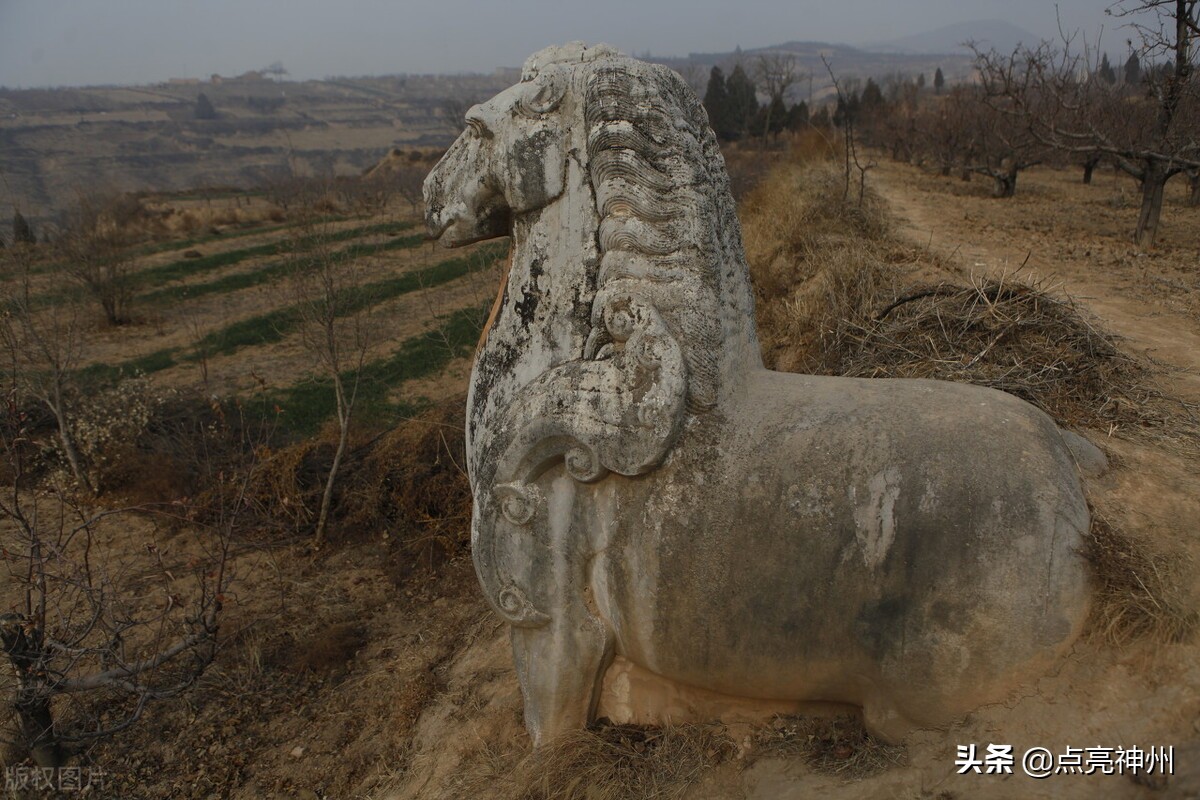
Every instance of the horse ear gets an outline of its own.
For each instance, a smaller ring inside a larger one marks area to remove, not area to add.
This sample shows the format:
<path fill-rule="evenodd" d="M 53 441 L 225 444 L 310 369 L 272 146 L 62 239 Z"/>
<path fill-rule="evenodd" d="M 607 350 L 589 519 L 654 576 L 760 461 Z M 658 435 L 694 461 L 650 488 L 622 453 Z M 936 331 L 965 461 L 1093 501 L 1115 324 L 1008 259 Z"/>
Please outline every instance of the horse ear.
<path fill-rule="evenodd" d="M 546 114 L 555 110 L 564 97 L 568 82 L 568 77 L 561 69 L 548 70 L 537 77 L 534 81 L 530 82 L 519 100 L 520 110 L 523 114 L 536 116 Z"/>
<path fill-rule="evenodd" d="M 549 127 L 542 127 L 529 136 L 523 137 L 514 143 L 507 153 L 507 163 L 506 200 L 513 213 L 521 213 L 544 207 L 561 195 L 565 189 L 566 171 L 566 152 L 558 132 Z"/>

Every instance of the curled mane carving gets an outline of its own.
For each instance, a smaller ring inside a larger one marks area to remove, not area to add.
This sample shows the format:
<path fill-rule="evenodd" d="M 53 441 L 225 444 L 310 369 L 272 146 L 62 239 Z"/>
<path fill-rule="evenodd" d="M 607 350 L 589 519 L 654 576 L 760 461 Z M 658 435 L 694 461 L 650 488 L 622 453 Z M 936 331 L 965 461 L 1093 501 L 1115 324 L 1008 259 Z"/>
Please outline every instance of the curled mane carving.
<path fill-rule="evenodd" d="M 601 258 L 593 320 L 595 341 L 589 348 L 594 354 L 608 342 L 600 320 L 606 297 L 628 291 L 651 300 L 682 347 L 688 370 L 688 409 L 696 414 L 717 405 L 723 360 L 742 358 L 737 345 L 749 342 L 756 347 L 750 294 L 737 288 L 745 285 L 740 232 L 735 222 L 731 230 L 713 230 L 711 219 L 733 219 L 728 180 L 705 111 L 679 77 L 667 68 L 620 57 L 599 60 L 586 78 L 584 100 L 589 175 L 601 221 L 597 235 Z M 722 313 L 722 303 L 733 306 L 733 313 Z"/>

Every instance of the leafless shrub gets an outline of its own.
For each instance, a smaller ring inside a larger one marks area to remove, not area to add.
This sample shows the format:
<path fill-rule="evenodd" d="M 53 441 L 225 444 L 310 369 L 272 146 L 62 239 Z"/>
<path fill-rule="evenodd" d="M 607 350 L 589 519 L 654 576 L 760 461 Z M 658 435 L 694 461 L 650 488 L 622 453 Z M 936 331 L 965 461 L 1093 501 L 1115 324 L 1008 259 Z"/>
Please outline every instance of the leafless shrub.
<path fill-rule="evenodd" d="M 341 529 L 374 535 L 382 531 L 392 531 L 415 560 L 430 565 L 466 546 L 472 503 L 465 471 L 463 396 L 456 396 L 346 451 L 328 521 Z M 318 509 L 336 447 L 337 431 L 333 430 L 274 451 L 264 459 L 250 497 L 251 505 L 262 517 L 295 531 L 313 523 L 313 509 Z"/>
<path fill-rule="evenodd" d="M 335 184 L 342 205 L 358 214 L 376 214 L 385 211 L 395 190 L 394 186 L 388 181 L 383 179 L 373 171 L 354 177 L 339 178 Z"/>
<path fill-rule="evenodd" d="M 318 510 L 314 538 L 315 546 L 320 547 L 325 539 L 334 490 L 341 465 L 346 453 L 367 354 L 377 333 L 378 325 L 372 314 L 374 303 L 364 295 L 368 282 L 364 266 L 355 258 L 336 253 L 327 231 L 310 213 L 297 229 L 290 289 L 300 324 L 301 339 L 319 371 L 333 385 L 338 436 Z"/>

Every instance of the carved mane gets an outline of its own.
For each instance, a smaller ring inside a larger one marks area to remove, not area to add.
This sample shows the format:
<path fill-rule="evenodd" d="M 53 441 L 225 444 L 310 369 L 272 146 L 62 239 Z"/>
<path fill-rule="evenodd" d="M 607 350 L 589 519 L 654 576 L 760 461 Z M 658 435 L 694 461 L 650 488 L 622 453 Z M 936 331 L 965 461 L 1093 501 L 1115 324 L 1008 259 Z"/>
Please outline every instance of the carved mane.
<path fill-rule="evenodd" d="M 587 127 L 588 170 L 601 223 L 597 235 L 601 257 L 588 358 L 601 351 L 608 338 L 600 320 L 606 297 L 618 292 L 633 292 L 652 302 L 681 346 L 688 369 L 688 407 L 694 414 L 716 405 L 724 365 L 759 361 L 740 232 L 722 160 L 704 108 L 677 74 L 664 66 L 648 64 L 619 55 L 595 61 L 585 79 L 584 116 Z M 714 230 L 711 220 L 733 221 Z"/>

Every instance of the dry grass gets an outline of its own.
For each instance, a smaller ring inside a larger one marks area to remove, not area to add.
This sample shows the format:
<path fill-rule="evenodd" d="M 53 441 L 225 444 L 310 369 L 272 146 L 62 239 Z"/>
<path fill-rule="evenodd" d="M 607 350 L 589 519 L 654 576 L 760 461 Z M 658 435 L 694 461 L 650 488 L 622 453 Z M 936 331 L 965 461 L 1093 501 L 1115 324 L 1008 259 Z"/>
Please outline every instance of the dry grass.
<path fill-rule="evenodd" d="M 1135 540 L 1115 527 L 1103 516 L 1093 512 L 1092 526 L 1084 554 L 1092 566 L 1095 579 L 1094 602 L 1088 626 L 1089 635 L 1116 646 L 1125 646 L 1139 640 L 1183 642 L 1196 628 L 1200 617 L 1189 605 L 1183 590 L 1183 575 L 1190 565 L 1178 556 L 1171 558 L 1153 548 L 1148 542 Z"/>
<path fill-rule="evenodd" d="M 458 797 L 483 796 L 500 800 L 670 800 L 682 797 L 708 770 L 732 758 L 737 748 L 721 726 L 705 725 L 666 726 L 659 728 L 628 725 L 602 725 L 566 734 L 522 759 L 515 766 L 496 754 L 464 776 Z"/>
<path fill-rule="evenodd" d="M 806 164 L 788 163 L 773 171 L 746 199 L 742 212 L 744 242 L 755 290 L 759 330 L 767 366 L 786 371 L 815 371 L 814 357 L 829 349 L 829 334 L 894 294 L 894 286 L 906 280 L 916 263 L 906 249 L 890 240 L 891 223 L 880 199 L 868 189 L 859 205 L 856 192 L 846 197 L 842 174 L 829 161 Z"/>
<path fill-rule="evenodd" d="M 377 436 L 359 443 L 347 456 L 340 471 L 333 499 L 331 541 L 346 541 L 383 533 L 399 534 L 414 557 L 430 566 L 466 544 L 471 511 L 471 496 L 466 477 L 463 413 L 466 399 L 459 394 Z M 261 463 L 250 502 L 273 527 L 304 533 L 312 526 L 332 459 L 337 430 L 330 424 L 316 436 L 276 450 Z"/>
<path fill-rule="evenodd" d="M 770 725 L 759 728 L 754 735 L 754 751 L 758 757 L 771 757 L 802 760 L 816 772 L 856 779 L 870 777 L 906 762 L 908 756 L 903 746 L 885 744 L 868 735 L 860 718 L 849 715 L 833 717 L 779 716 Z"/>

